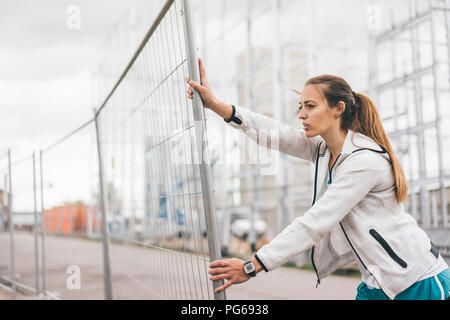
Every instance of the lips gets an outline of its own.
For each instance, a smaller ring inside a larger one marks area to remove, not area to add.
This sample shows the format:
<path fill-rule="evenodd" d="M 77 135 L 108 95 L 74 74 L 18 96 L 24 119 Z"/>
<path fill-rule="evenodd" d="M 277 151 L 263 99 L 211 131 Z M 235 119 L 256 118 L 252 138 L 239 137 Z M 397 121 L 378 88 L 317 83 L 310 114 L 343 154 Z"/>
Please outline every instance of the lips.
<path fill-rule="evenodd" d="M 306 130 L 310 129 L 310 126 L 306 124 L 304 124 L 304 129 Z"/>

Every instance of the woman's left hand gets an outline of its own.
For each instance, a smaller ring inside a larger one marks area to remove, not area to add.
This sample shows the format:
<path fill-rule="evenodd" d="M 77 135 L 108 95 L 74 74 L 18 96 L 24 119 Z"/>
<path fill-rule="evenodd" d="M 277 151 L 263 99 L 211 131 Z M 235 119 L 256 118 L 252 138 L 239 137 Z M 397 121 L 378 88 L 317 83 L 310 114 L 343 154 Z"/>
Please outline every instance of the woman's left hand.
<path fill-rule="evenodd" d="M 228 259 L 213 261 L 209 266 L 212 270 L 209 270 L 209 274 L 214 275 L 209 278 L 212 280 L 227 280 L 227 282 L 222 286 L 216 289 L 215 292 L 220 292 L 230 287 L 231 285 L 238 284 L 248 281 L 251 277 L 244 273 L 244 261 L 236 258 Z"/>

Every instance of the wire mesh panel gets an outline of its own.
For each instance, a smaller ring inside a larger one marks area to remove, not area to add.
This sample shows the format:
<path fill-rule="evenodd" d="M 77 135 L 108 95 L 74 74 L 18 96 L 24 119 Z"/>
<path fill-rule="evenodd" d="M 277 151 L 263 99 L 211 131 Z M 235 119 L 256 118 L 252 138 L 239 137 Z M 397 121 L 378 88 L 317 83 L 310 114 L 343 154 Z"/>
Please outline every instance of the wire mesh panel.
<path fill-rule="evenodd" d="M 410 187 L 410 195 L 405 205 L 425 230 L 446 228 L 448 224 L 447 193 L 448 178 L 445 173 L 446 165 L 445 137 L 448 130 L 444 130 L 447 119 L 444 107 L 448 100 L 449 75 L 448 62 L 450 58 L 448 30 L 448 3 L 444 1 L 424 1 L 419 3 L 414 1 L 407 4 L 403 13 L 408 15 L 379 34 L 373 40 L 377 62 L 372 68 L 372 72 L 377 78 L 375 85 L 380 107 L 380 113 L 383 118 L 383 123 L 390 137 L 404 169 Z M 385 71 L 387 65 L 391 69 Z M 433 235 L 429 234 L 433 240 Z"/>
<path fill-rule="evenodd" d="M 14 244 L 15 266 L 16 279 L 20 286 L 25 286 L 25 290 L 35 292 L 40 290 L 39 276 L 38 247 L 38 239 L 37 234 L 38 230 L 38 213 L 36 203 L 37 198 L 35 184 L 35 159 L 34 155 L 27 156 L 23 158 L 19 158 L 13 154 L 11 160 L 11 184 L 13 187 L 12 191 L 11 212 L 13 217 L 14 235 Z"/>
<path fill-rule="evenodd" d="M 147 299 L 214 299 L 212 283 L 208 279 L 207 267 L 209 263 L 210 249 L 207 236 L 213 235 L 207 227 L 206 215 L 211 207 L 205 205 L 201 166 L 201 160 L 197 152 L 203 136 L 199 136 L 199 127 L 204 128 L 203 123 L 196 123 L 192 104 L 186 97 L 185 78 L 189 76 L 189 56 L 186 45 L 184 13 L 184 1 L 167 1 L 160 14 L 134 58 L 98 113 L 99 135 L 104 168 L 105 197 L 110 204 L 107 209 L 109 230 L 112 242 L 111 253 L 114 297 L 118 299 L 136 298 Z"/>
<path fill-rule="evenodd" d="M 99 207 L 98 175 L 95 133 L 94 121 L 90 121 L 80 128 L 43 151 L 41 156 L 42 166 L 43 205 L 45 233 L 45 247 L 44 258 L 46 277 L 46 290 L 54 297 L 62 299 L 103 299 L 103 269 L 101 235 L 101 211 Z"/>

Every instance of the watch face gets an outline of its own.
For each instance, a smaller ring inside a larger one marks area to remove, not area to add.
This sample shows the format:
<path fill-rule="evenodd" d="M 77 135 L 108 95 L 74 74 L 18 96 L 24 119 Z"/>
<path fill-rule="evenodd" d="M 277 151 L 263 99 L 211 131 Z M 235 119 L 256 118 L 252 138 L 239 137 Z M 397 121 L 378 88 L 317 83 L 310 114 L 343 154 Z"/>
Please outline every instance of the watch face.
<path fill-rule="evenodd" d="M 253 263 L 248 263 L 244 265 L 244 269 L 247 274 L 251 273 L 255 271 L 255 267 L 254 267 Z"/>

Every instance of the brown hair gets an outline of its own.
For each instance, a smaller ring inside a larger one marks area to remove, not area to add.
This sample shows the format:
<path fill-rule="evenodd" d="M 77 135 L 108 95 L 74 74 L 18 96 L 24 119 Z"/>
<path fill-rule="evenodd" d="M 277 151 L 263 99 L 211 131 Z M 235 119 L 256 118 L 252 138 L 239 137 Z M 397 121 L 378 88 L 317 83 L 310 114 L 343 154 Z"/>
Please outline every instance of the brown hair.
<path fill-rule="evenodd" d="M 310 85 L 317 85 L 327 101 L 330 107 L 335 107 L 340 101 L 344 102 L 346 107 L 342 117 L 341 129 L 345 131 L 349 130 L 360 133 L 369 137 L 378 144 L 386 149 L 390 157 L 391 166 L 394 174 L 396 199 L 398 203 L 405 202 L 408 194 L 408 185 L 404 173 L 391 145 L 383 126 L 380 115 L 375 105 L 368 96 L 360 93 L 354 93 L 348 83 L 343 79 L 339 77 L 330 75 L 325 75 L 309 79 L 305 86 Z"/>

